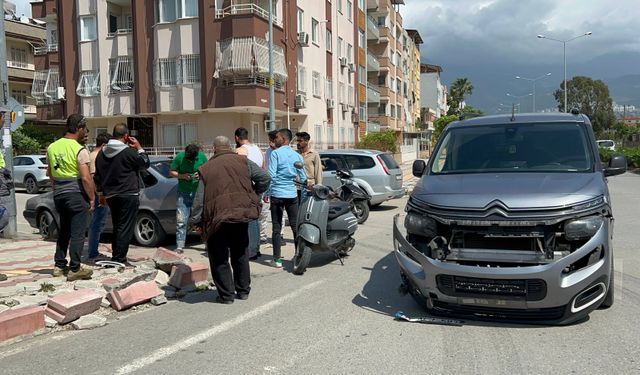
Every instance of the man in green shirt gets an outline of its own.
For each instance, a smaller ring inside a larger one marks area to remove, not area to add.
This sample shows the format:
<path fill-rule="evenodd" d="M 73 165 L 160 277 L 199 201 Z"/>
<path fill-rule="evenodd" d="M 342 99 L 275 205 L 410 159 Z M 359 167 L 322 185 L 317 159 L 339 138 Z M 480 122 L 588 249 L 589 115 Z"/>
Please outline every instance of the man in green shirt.
<path fill-rule="evenodd" d="M 191 210 L 193 202 L 198 186 L 199 177 L 197 172 L 198 168 L 208 161 L 206 154 L 195 144 L 191 144 L 186 147 L 185 151 L 178 154 L 172 162 L 170 176 L 178 178 L 177 216 L 176 217 L 177 226 L 176 239 L 176 253 L 183 253 L 183 249 L 185 245 L 188 221 L 191 215 Z"/>

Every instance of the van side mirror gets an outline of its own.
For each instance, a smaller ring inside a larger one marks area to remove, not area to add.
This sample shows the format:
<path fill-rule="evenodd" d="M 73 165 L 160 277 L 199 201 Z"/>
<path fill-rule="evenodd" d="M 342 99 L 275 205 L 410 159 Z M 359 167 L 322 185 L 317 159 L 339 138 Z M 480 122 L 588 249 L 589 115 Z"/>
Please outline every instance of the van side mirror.
<path fill-rule="evenodd" d="M 621 174 L 626 172 L 627 168 L 627 161 L 624 155 L 618 154 L 612 156 L 608 164 L 604 169 L 604 175 L 608 177 L 609 176 L 613 176 Z"/>
<path fill-rule="evenodd" d="M 426 168 L 426 164 L 424 160 L 415 160 L 413 163 L 412 168 L 412 172 L 413 176 L 420 178 L 423 174 Z"/>

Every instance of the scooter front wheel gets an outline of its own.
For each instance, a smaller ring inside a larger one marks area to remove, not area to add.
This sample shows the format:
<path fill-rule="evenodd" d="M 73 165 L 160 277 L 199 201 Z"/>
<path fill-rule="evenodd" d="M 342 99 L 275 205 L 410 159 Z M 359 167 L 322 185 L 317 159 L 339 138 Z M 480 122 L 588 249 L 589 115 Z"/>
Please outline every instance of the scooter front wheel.
<path fill-rule="evenodd" d="M 357 200 L 353 202 L 352 211 L 352 212 L 357 219 L 358 220 L 358 224 L 363 224 L 368 218 L 370 210 L 369 207 L 367 200 Z"/>
<path fill-rule="evenodd" d="M 296 251 L 293 260 L 293 268 L 292 270 L 293 274 L 300 275 L 304 274 L 309 263 L 312 255 L 312 250 L 308 242 L 301 238 L 298 238 L 296 242 Z"/>

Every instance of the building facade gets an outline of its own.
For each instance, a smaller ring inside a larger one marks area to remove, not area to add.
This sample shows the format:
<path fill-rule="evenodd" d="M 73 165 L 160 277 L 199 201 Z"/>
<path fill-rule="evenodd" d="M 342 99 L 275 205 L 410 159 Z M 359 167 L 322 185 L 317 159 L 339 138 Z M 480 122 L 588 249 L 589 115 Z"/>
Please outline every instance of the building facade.
<path fill-rule="evenodd" d="M 446 85 L 442 84 L 441 79 L 442 68 L 438 65 L 426 64 L 421 64 L 420 68 L 421 76 L 422 109 L 428 113 L 432 113 L 434 117 L 433 120 L 434 120 L 446 115 L 448 110 L 447 100 L 448 90 Z"/>
<path fill-rule="evenodd" d="M 40 45 L 45 39 L 45 29 L 42 25 L 27 17 L 16 17 L 12 15 L 5 15 L 5 26 L 7 67 L 8 77 L 8 94 L 23 106 L 26 121 L 36 119 L 36 101 L 31 95 L 33 81 L 36 70 L 34 58 L 34 45 Z"/>
<path fill-rule="evenodd" d="M 47 42 L 42 44 L 43 53 L 36 57 L 37 74 L 33 81 L 38 102 L 38 119 L 44 122 L 61 122 L 71 113 L 84 113 L 93 135 L 102 132 L 111 132 L 115 124 L 125 122 L 145 147 L 180 148 L 193 140 L 209 145 L 217 134 L 231 136 L 236 127 L 247 127 L 254 142 L 267 143 L 265 128 L 269 110 L 269 87 L 268 0 L 160 0 L 150 1 L 128 0 L 45 0 L 32 3 L 33 16 L 46 23 Z M 350 0 L 273 0 L 273 42 L 276 127 L 309 132 L 319 148 L 344 147 L 355 143 L 358 126 L 355 24 L 358 7 Z"/>

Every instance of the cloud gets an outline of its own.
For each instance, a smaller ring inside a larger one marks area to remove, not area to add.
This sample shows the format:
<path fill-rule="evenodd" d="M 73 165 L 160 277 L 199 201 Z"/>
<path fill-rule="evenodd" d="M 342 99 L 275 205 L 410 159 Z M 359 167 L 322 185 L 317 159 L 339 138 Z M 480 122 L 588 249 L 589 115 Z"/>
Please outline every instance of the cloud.
<path fill-rule="evenodd" d="M 585 60 L 589 60 L 608 53 L 640 51 L 640 40 L 637 36 L 637 21 L 640 17 L 640 10 L 634 0 L 604 1 L 566 0 L 495 0 L 491 1 L 457 0 L 432 1 L 428 0 L 406 0 L 407 5 L 401 8 L 405 27 L 418 29 L 424 41 L 422 52 L 425 60 L 442 64 L 462 65 L 503 63 L 524 64 L 539 64 L 562 59 L 562 43 L 535 38 L 540 33 L 556 39 L 567 39 L 591 30 L 593 35 L 567 44 L 567 55 Z"/>

